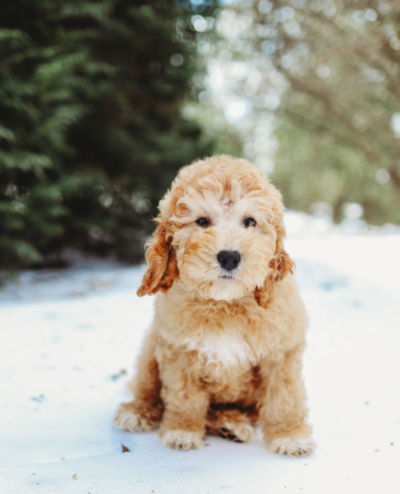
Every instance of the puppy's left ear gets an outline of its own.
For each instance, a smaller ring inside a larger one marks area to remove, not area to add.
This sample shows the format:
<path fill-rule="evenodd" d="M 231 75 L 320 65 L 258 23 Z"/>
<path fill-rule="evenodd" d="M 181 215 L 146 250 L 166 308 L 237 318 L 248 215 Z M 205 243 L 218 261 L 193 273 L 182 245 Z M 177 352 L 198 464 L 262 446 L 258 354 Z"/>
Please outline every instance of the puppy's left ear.
<path fill-rule="evenodd" d="M 146 255 L 146 259 L 147 269 L 143 277 L 142 283 L 137 292 L 140 297 L 147 294 L 153 294 L 160 290 L 164 292 L 168 291 L 179 274 L 174 250 L 172 246 L 173 235 L 171 226 L 168 222 L 162 221 L 158 226 L 152 238 L 147 246 Z"/>
<path fill-rule="evenodd" d="M 283 241 L 285 234 L 285 229 L 280 225 L 276 227 L 277 237 L 274 256 L 270 261 L 269 264 L 271 271 L 265 280 L 263 287 L 256 287 L 255 292 L 255 298 L 257 302 L 261 307 L 266 308 L 271 304 L 275 283 L 283 279 L 288 273 L 293 273 L 295 265 L 294 261 L 290 257 L 284 248 Z"/>

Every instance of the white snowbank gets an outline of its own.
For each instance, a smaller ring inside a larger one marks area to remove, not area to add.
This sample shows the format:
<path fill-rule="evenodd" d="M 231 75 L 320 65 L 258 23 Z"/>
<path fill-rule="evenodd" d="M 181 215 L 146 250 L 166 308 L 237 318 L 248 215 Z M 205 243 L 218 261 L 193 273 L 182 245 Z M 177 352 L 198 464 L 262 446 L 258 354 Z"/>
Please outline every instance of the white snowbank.
<path fill-rule="evenodd" d="M 125 433 L 113 428 L 111 422 L 114 410 L 120 401 L 129 398 L 124 388 L 145 329 L 152 317 L 152 298 L 137 299 L 135 293 L 141 274 L 140 267 L 125 268 L 113 263 L 91 263 L 66 271 L 26 272 L 4 287 L 0 296 L 0 494 L 55 493 L 101 494 L 106 493 L 247 493 L 336 493 L 351 492 L 397 494 L 400 490 L 398 470 L 400 463 L 399 343 L 400 295 L 398 290 L 400 235 L 396 229 L 370 231 L 366 228 L 333 227 L 328 222 L 290 212 L 287 216 L 288 237 L 287 248 L 296 261 L 298 281 L 311 319 L 304 371 L 318 449 L 311 458 L 291 459 L 270 454 L 257 436 L 250 444 L 231 443 L 219 438 L 209 438 L 204 449 L 187 452 L 173 451 L 165 448 L 154 433 Z M 131 450 L 123 455 L 121 443 Z"/>

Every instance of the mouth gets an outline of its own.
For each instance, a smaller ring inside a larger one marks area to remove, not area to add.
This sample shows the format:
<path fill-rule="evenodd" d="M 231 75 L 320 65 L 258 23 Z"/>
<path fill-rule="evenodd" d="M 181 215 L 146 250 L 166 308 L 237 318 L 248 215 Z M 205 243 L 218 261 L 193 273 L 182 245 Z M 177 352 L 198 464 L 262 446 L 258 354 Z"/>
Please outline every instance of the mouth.
<path fill-rule="evenodd" d="M 224 275 L 220 275 L 219 278 L 222 279 L 233 279 L 234 277 L 233 275 L 225 274 Z"/>

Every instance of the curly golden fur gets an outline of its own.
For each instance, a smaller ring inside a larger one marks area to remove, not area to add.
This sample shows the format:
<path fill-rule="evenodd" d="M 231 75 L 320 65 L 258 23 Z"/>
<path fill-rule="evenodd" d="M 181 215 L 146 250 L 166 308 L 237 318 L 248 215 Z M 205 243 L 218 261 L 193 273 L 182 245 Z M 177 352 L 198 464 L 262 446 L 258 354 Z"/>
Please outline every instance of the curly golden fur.
<path fill-rule="evenodd" d="M 130 386 L 134 400 L 121 405 L 114 418 L 115 425 L 123 430 L 140 431 L 159 428 L 160 437 L 167 446 L 182 449 L 196 448 L 202 445 L 205 433 L 216 434 L 238 442 L 250 440 L 254 425 L 259 425 L 270 450 L 292 456 L 310 454 L 313 449 L 310 426 L 307 422 L 306 398 L 301 373 L 307 319 L 293 276 L 294 264 L 284 248 L 283 206 L 280 194 L 263 173 L 246 161 L 222 155 L 198 161 L 181 169 L 159 206 L 158 226 L 146 249 L 147 268 L 137 295 L 157 293 L 154 320 L 144 342 L 138 363 L 136 375 Z M 228 253 L 228 259 L 220 262 L 220 252 Z"/>

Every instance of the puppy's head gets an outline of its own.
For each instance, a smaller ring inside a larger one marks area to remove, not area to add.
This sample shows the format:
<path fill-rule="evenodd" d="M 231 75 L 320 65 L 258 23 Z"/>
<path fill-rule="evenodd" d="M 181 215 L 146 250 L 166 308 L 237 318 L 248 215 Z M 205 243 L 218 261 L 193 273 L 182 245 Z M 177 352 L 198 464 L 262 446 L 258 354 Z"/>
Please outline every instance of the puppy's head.
<path fill-rule="evenodd" d="M 146 258 L 148 268 L 138 291 L 139 295 L 169 290 L 175 280 L 179 277 L 189 291 L 194 291 L 202 298 L 218 300 L 235 300 L 252 292 L 260 305 L 266 307 L 270 300 L 274 283 L 293 270 L 293 263 L 284 249 L 283 207 L 280 194 L 263 173 L 246 161 L 222 155 L 199 161 L 181 169 L 170 190 L 160 202 L 157 228 L 148 246 Z"/>

